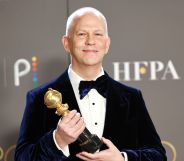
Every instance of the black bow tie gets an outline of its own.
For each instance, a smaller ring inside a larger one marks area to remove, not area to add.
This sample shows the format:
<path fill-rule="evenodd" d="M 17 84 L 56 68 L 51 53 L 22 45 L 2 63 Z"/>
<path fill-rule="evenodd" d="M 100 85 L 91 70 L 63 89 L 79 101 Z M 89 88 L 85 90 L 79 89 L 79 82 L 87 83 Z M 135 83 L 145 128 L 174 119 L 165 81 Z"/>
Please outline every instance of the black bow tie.
<path fill-rule="evenodd" d="M 106 98 L 107 96 L 107 91 L 106 93 L 107 87 L 107 76 L 105 75 L 103 75 L 100 77 L 96 79 L 98 80 L 94 81 L 80 81 L 79 88 L 80 99 L 84 98 L 92 88 L 96 89 L 102 96 Z"/>

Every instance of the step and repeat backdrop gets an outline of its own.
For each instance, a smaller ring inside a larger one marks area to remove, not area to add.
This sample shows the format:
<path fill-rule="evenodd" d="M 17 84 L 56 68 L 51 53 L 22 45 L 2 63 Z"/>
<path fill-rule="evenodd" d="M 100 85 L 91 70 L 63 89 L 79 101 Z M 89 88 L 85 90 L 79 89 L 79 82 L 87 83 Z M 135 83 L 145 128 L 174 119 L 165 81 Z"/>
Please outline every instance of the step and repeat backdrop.
<path fill-rule="evenodd" d="M 105 59 L 104 66 L 105 70 L 115 79 L 128 85 L 141 89 L 149 112 L 160 136 L 163 144 L 167 151 L 168 161 L 184 161 L 183 151 L 184 143 L 183 139 L 184 133 L 183 119 L 184 109 L 184 97 L 183 93 L 184 89 L 184 29 L 184 1 L 180 0 L 171 1 L 171 0 L 80 0 L 5 0 L 0 0 L 0 104 L 0 161 L 13 161 L 13 157 L 21 121 L 25 106 L 25 100 L 27 91 L 53 79 L 58 76 L 65 70 L 69 63 L 69 57 L 65 52 L 61 44 L 61 38 L 65 31 L 65 23 L 69 14 L 80 7 L 89 6 L 99 9 L 106 17 L 108 22 L 109 32 L 111 39 L 111 46 L 108 54 Z"/>

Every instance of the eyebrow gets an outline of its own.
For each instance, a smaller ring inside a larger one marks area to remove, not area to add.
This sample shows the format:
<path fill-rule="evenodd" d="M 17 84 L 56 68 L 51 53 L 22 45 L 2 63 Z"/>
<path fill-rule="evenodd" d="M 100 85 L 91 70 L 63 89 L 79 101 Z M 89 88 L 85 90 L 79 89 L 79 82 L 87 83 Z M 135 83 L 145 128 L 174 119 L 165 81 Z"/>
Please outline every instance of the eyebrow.
<path fill-rule="evenodd" d="M 88 32 L 88 30 L 84 29 L 80 29 L 76 31 L 76 33 L 81 32 Z M 101 32 L 105 33 L 105 31 L 101 29 L 97 29 L 92 32 Z"/>

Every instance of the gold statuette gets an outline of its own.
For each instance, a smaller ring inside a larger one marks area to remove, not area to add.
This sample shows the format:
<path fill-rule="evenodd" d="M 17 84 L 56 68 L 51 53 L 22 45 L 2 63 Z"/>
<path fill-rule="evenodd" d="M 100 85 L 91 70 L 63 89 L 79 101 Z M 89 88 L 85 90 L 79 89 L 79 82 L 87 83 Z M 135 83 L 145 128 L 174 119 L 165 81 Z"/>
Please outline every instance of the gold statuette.
<path fill-rule="evenodd" d="M 44 96 L 44 102 L 47 107 L 51 109 L 56 108 L 56 114 L 60 116 L 66 116 L 70 111 L 67 109 L 69 108 L 68 104 L 62 104 L 62 94 L 56 90 L 49 88 L 45 95 Z M 79 141 L 79 144 L 82 150 L 85 151 L 92 153 L 93 153 L 100 149 L 102 145 L 102 142 L 97 135 L 93 134 L 92 135 L 86 127 L 84 130 L 79 136 L 77 140 Z"/>
<path fill-rule="evenodd" d="M 44 96 L 44 102 L 47 107 L 53 109 L 51 108 L 56 108 L 56 114 L 60 116 L 66 116 L 69 112 L 68 108 L 69 108 L 68 104 L 62 104 L 62 94 L 56 90 L 54 90 L 51 88 L 49 88 L 49 89 Z"/>

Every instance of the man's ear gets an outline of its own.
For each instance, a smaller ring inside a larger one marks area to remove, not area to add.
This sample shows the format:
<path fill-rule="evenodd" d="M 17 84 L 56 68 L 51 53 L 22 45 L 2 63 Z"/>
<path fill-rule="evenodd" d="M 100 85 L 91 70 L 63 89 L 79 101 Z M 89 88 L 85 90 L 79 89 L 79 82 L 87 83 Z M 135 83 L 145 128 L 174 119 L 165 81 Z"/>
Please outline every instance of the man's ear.
<path fill-rule="evenodd" d="M 69 38 L 65 35 L 64 35 L 61 40 L 64 48 L 67 53 L 70 53 L 69 40 Z"/>
<path fill-rule="evenodd" d="M 106 49 L 105 53 L 107 54 L 109 50 L 110 44 L 111 42 L 110 37 L 108 37 L 106 43 Z"/>

